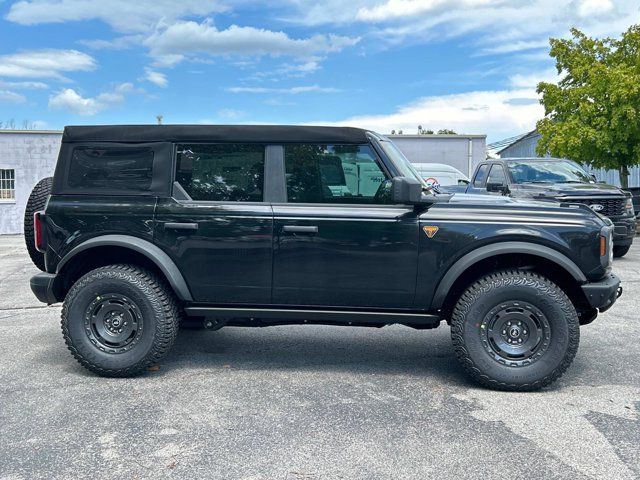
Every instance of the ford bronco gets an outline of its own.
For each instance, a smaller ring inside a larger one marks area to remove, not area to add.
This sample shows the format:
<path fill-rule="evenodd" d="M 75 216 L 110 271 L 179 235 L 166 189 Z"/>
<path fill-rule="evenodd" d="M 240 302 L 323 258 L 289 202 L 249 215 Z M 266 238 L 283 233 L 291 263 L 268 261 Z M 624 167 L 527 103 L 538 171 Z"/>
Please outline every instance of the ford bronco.
<path fill-rule="evenodd" d="M 103 376 L 131 376 L 145 371 L 169 352 L 182 321 L 198 321 L 205 327 L 316 324 L 380 327 L 395 323 L 423 330 L 449 323 L 455 353 L 470 376 L 487 387 L 509 390 L 534 390 L 554 382 L 570 365 L 578 348 L 579 330 L 612 305 L 621 293 L 620 280 L 611 273 L 613 227 L 611 221 L 583 205 L 525 202 L 504 197 L 435 194 L 391 141 L 371 131 L 351 128 L 290 126 L 81 126 L 65 128 L 54 178 L 35 187 L 27 214 L 34 260 L 44 271 L 31 278 L 32 291 L 45 304 L 62 303 L 62 335 L 72 355 L 86 368 Z"/>

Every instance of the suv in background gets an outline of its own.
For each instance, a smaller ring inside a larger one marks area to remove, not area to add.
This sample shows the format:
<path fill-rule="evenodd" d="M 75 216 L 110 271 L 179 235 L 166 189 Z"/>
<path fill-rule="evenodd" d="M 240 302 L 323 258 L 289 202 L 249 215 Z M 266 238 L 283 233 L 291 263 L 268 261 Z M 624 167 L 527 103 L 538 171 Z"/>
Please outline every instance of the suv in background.
<path fill-rule="evenodd" d="M 622 257 L 629 251 L 636 233 L 636 221 L 632 197 L 631 193 L 603 183 L 597 183 L 595 177 L 586 172 L 579 164 L 568 160 L 551 158 L 508 158 L 488 160 L 478 165 L 466 193 L 489 193 L 507 195 L 515 198 L 566 203 L 580 203 L 588 206 L 597 213 L 610 219 L 614 225 L 613 239 L 614 243 L 613 253 L 615 257 Z"/>
<path fill-rule="evenodd" d="M 509 199 L 483 203 L 431 192 L 414 168 L 389 140 L 370 131 L 350 128 L 273 126 L 163 126 L 66 127 L 51 189 L 45 181 L 34 191 L 30 208 L 43 208 L 33 213 L 34 243 L 44 272 L 31 278 L 32 291 L 44 303 L 62 302 L 62 334 L 72 354 L 86 368 L 105 377 L 140 374 L 167 354 L 185 317 L 206 327 L 317 324 L 379 327 L 396 323 L 419 329 L 436 328 L 443 320 L 450 324 L 454 349 L 465 370 L 482 385 L 505 390 L 535 390 L 551 383 L 567 369 L 578 349 L 579 328 L 613 305 L 621 292 L 619 279 L 611 273 L 612 223 L 584 206 L 525 203 Z"/>

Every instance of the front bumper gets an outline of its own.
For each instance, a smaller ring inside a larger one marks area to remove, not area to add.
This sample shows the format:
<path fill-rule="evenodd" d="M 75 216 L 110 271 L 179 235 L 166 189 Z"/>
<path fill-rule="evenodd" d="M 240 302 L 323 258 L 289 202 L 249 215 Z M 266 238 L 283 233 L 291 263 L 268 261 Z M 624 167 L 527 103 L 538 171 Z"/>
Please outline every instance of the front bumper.
<path fill-rule="evenodd" d="M 622 246 L 631 245 L 636 233 L 636 217 L 629 217 L 627 218 L 621 218 L 611 219 L 614 225 L 613 238 L 614 245 Z"/>
<path fill-rule="evenodd" d="M 582 285 L 581 287 L 588 301 L 592 308 L 597 308 L 601 312 L 608 310 L 622 294 L 622 288 L 620 285 L 620 280 L 615 274 L 609 274 L 602 279 L 596 282 L 592 282 Z"/>
<path fill-rule="evenodd" d="M 33 276 L 30 281 L 31 290 L 40 302 L 50 305 L 59 302 L 53 292 L 53 283 L 56 277 L 54 274 L 42 272 Z"/>

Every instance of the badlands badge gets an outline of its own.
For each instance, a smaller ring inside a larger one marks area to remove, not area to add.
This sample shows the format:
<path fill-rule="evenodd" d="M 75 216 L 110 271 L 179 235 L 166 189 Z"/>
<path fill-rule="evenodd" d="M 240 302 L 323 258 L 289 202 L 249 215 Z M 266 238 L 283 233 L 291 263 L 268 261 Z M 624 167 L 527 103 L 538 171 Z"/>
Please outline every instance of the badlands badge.
<path fill-rule="evenodd" d="M 435 226 L 425 226 L 424 225 L 423 230 L 429 239 L 433 238 L 438 231 L 439 229 L 439 227 Z"/>

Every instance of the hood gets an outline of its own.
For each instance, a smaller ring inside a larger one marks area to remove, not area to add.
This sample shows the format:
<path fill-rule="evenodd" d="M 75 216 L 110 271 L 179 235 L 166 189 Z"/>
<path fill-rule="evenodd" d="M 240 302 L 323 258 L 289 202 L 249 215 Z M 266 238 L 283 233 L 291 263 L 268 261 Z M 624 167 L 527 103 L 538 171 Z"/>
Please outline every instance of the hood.
<path fill-rule="evenodd" d="M 608 184 L 592 183 L 541 183 L 539 184 L 518 184 L 511 187 L 512 193 L 517 193 L 519 197 L 525 196 L 540 200 L 551 199 L 558 197 L 587 197 L 610 196 L 626 196 L 625 192 L 617 187 Z"/>

